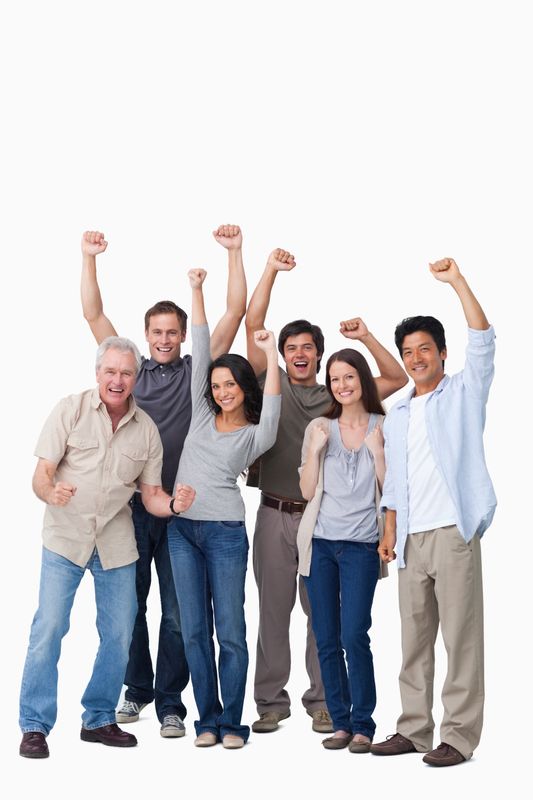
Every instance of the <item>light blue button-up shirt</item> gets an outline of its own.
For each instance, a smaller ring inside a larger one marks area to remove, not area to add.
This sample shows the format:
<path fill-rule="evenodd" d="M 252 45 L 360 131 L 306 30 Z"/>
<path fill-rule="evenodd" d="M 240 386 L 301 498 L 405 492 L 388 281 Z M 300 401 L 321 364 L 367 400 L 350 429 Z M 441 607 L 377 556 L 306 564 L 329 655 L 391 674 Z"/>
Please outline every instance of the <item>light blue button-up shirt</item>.
<path fill-rule="evenodd" d="M 492 326 L 486 330 L 468 329 L 468 343 L 464 370 L 450 377 L 445 375 L 427 402 L 425 411 L 428 436 L 433 456 L 449 492 L 455 509 L 457 528 L 468 543 L 477 532 L 481 537 L 492 521 L 497 501 L 485 461 L 483 442 L 487 398 L 494 374 L 495 334 Z M 405 566 L 404 552 L 408 531 L 407 439 L 409 419 L 409 405 L 415 390 L 395 404 L 386 417 L 384 425 L 386 470 L 381 506 L 396 511 L 397 536 L 396 551 L 399 569 Z"/>

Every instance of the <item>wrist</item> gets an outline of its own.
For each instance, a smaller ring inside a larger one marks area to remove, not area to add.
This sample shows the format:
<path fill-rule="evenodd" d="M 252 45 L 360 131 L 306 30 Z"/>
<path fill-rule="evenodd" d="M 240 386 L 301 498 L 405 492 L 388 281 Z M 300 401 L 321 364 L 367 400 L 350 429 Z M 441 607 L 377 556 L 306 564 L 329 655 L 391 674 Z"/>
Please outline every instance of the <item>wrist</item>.
<path fill-rule="evenodd" d="M 174 504 L 176 499 L 177 498 L 173 497 L 170 500 L 169 505 L 169 509 L 172 515 L 175 516 L 179 516 L 181 512 L 181 511 L 175 509 L 175 505 Z"/>

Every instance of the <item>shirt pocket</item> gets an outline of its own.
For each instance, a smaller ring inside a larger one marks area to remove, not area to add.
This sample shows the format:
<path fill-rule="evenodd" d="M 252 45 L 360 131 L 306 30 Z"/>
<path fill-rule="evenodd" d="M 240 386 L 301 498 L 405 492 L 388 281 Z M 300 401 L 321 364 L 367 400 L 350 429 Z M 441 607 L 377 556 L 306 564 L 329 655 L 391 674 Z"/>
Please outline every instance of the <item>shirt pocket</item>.
<path fill-rule="evenodd" d="M 96 464 L 97 454 L 99 443 L 97 439 L 92 439 L 84 436 L 78 433 L 72 433 L 67 440 L 67 447 L 68 465 L 72 468 L 77 468 L 91 466 Z"/>
<path fill-rule="evenodd" d="M 127 484 L 134 482 L 141 474 L 148 459 L 148 451 L 144 449 L 122 447 L 118 457 L 117 470 L 117 474 L 121 481 Z"/>

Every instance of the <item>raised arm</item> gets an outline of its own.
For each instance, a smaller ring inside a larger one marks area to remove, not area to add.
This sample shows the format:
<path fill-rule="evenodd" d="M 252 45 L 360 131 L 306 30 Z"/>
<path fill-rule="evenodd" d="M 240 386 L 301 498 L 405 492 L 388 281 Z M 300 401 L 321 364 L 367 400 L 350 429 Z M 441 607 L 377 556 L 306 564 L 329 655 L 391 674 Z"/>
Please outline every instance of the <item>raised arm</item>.
<path fill-rule="evenodd" d="M 283 271 L 290 271 L 296 264 L 294 257 L 287 251 L 278 248 L 270 254 L 263 274 L 252 295 L 246 314 L 247 357 L 256 375 L 260 374 L 267 368 L 267 362 L 264 352 L 257 345 L 254 335 L 257 330 L 264 330 L 266 314 L 270 303 L 271 292 L 278 272 Z"/>
<path fill-rule="evenodd" d="M 205 270 L 196 268 L 189 270 L 188 275 L 190 284 L 192 291 L 192 300 L 191 319 L 192 325 L 203 325 L 207 324 L 207 320 L 205 310 L 203 291 L 203 283 L 207 275 Z"/>
<path fill-rule="evenodd" d="M 118 335 L 113 325 L 103 312 L 103 305 L 100 291 L 97 280 L 96 265 L 96 256 L 105 251 L 108 245 L 103 233 L 96 231 L 86 231 L 83 235 L 81 240 L 82 260 L 81 287 L 81 297 L 83 313 L 98 344 L 109 336 Z"/>
<path fill-rule="evenodd" d="M 408 378 L 400 363 L 395 358 L 369 331 L 366 325 L 360 317 L 340 322 L 340 332 L 348 339 L 361 341 L 367 348 L 375 360 L 380 373 L 375 379 L 380 399 L 385 399 L 407 384 Z"/>
<path fill-rule="evenodd" d="M 267 365 L 266 377 L 263 390 L 263 394 L 268 395 L 279 395 L 281 392 L 279 368 L 278 367 L 278 358 L 274 334 L 270 331 L 262 330 L 254 332 L 255 347 L 263 353 L 266 359 Z"/>
<path fill-rule="evenodd" d="M 242 256 L 242 234 L 240 228 L 234 225 L 222 225 L 212 233 L 216 241 L 228 250 L 228 278 L 226 311 L 215 327 L 211 336 L 210 345 L 211 355 L 213 359 L 230 350 L 240 324 L 246 312 L 247 289 Z"/>
<path fill-rule="evenodd" d="M 445 258 L 429 264 L 430 271 L 437 280 L 445 283 L 449 283 L 456 292 L 461 302 L 466 319 L 469 328 L 476 330 L 487 330 L 490 326 L 484 312 L 479 303 L 459 269 L 453 258 Z"/>

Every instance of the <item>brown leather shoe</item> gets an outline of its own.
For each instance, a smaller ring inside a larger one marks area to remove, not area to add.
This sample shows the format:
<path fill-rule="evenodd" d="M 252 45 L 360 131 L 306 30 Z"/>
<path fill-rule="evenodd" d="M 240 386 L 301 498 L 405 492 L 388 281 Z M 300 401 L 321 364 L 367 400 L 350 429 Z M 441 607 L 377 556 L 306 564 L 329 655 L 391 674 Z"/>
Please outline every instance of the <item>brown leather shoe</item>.
<path fill-rule="evenodd" d="M 111 724 L 92 729 L 81 728 L 80 737 L 82 741 L 91 742 L 99 742 L 105 745 L 117 747 L 131 747 L 137 745 L 137 740 L 134 735 L 127 733 L 120 729 L 116 723 Z"/>
<path fill-rule="evenodd" d="M 386 756 L 404 754 L 413 752 L 417 752 L 413 743 L 408 739 L 397 733 L 395 734 L 388 737 L 384 742 L 373 744 L 371 745 L 370 750 L 371 754 Z"/>
<path fill-rule="evenodd" d="M 19 750 L 19 754 L 24 757 L 31 758 L 45 758 L 49 757 L 49 751 L 45 736 L 42 732 L 26 732 L 23 735 Z"/>
<path fill-rule="evenodd" d="M 424 756 L 423 761 L 430 765 L 438 767 L 452 766 L 464 762 L 466 759 L 457 749 L 452 746 L 442 742 L 438 747 Z"/>
<path fill-rule="evenodd" d="M 280 721 L 290 717 L 290 711 L 280 712 L 282 711 L 269 711 L 260 713 L 260 718 L 252 724 L 252 731 L 256 733 L 263 733 L 272 732 L 278 729 Z"/>

